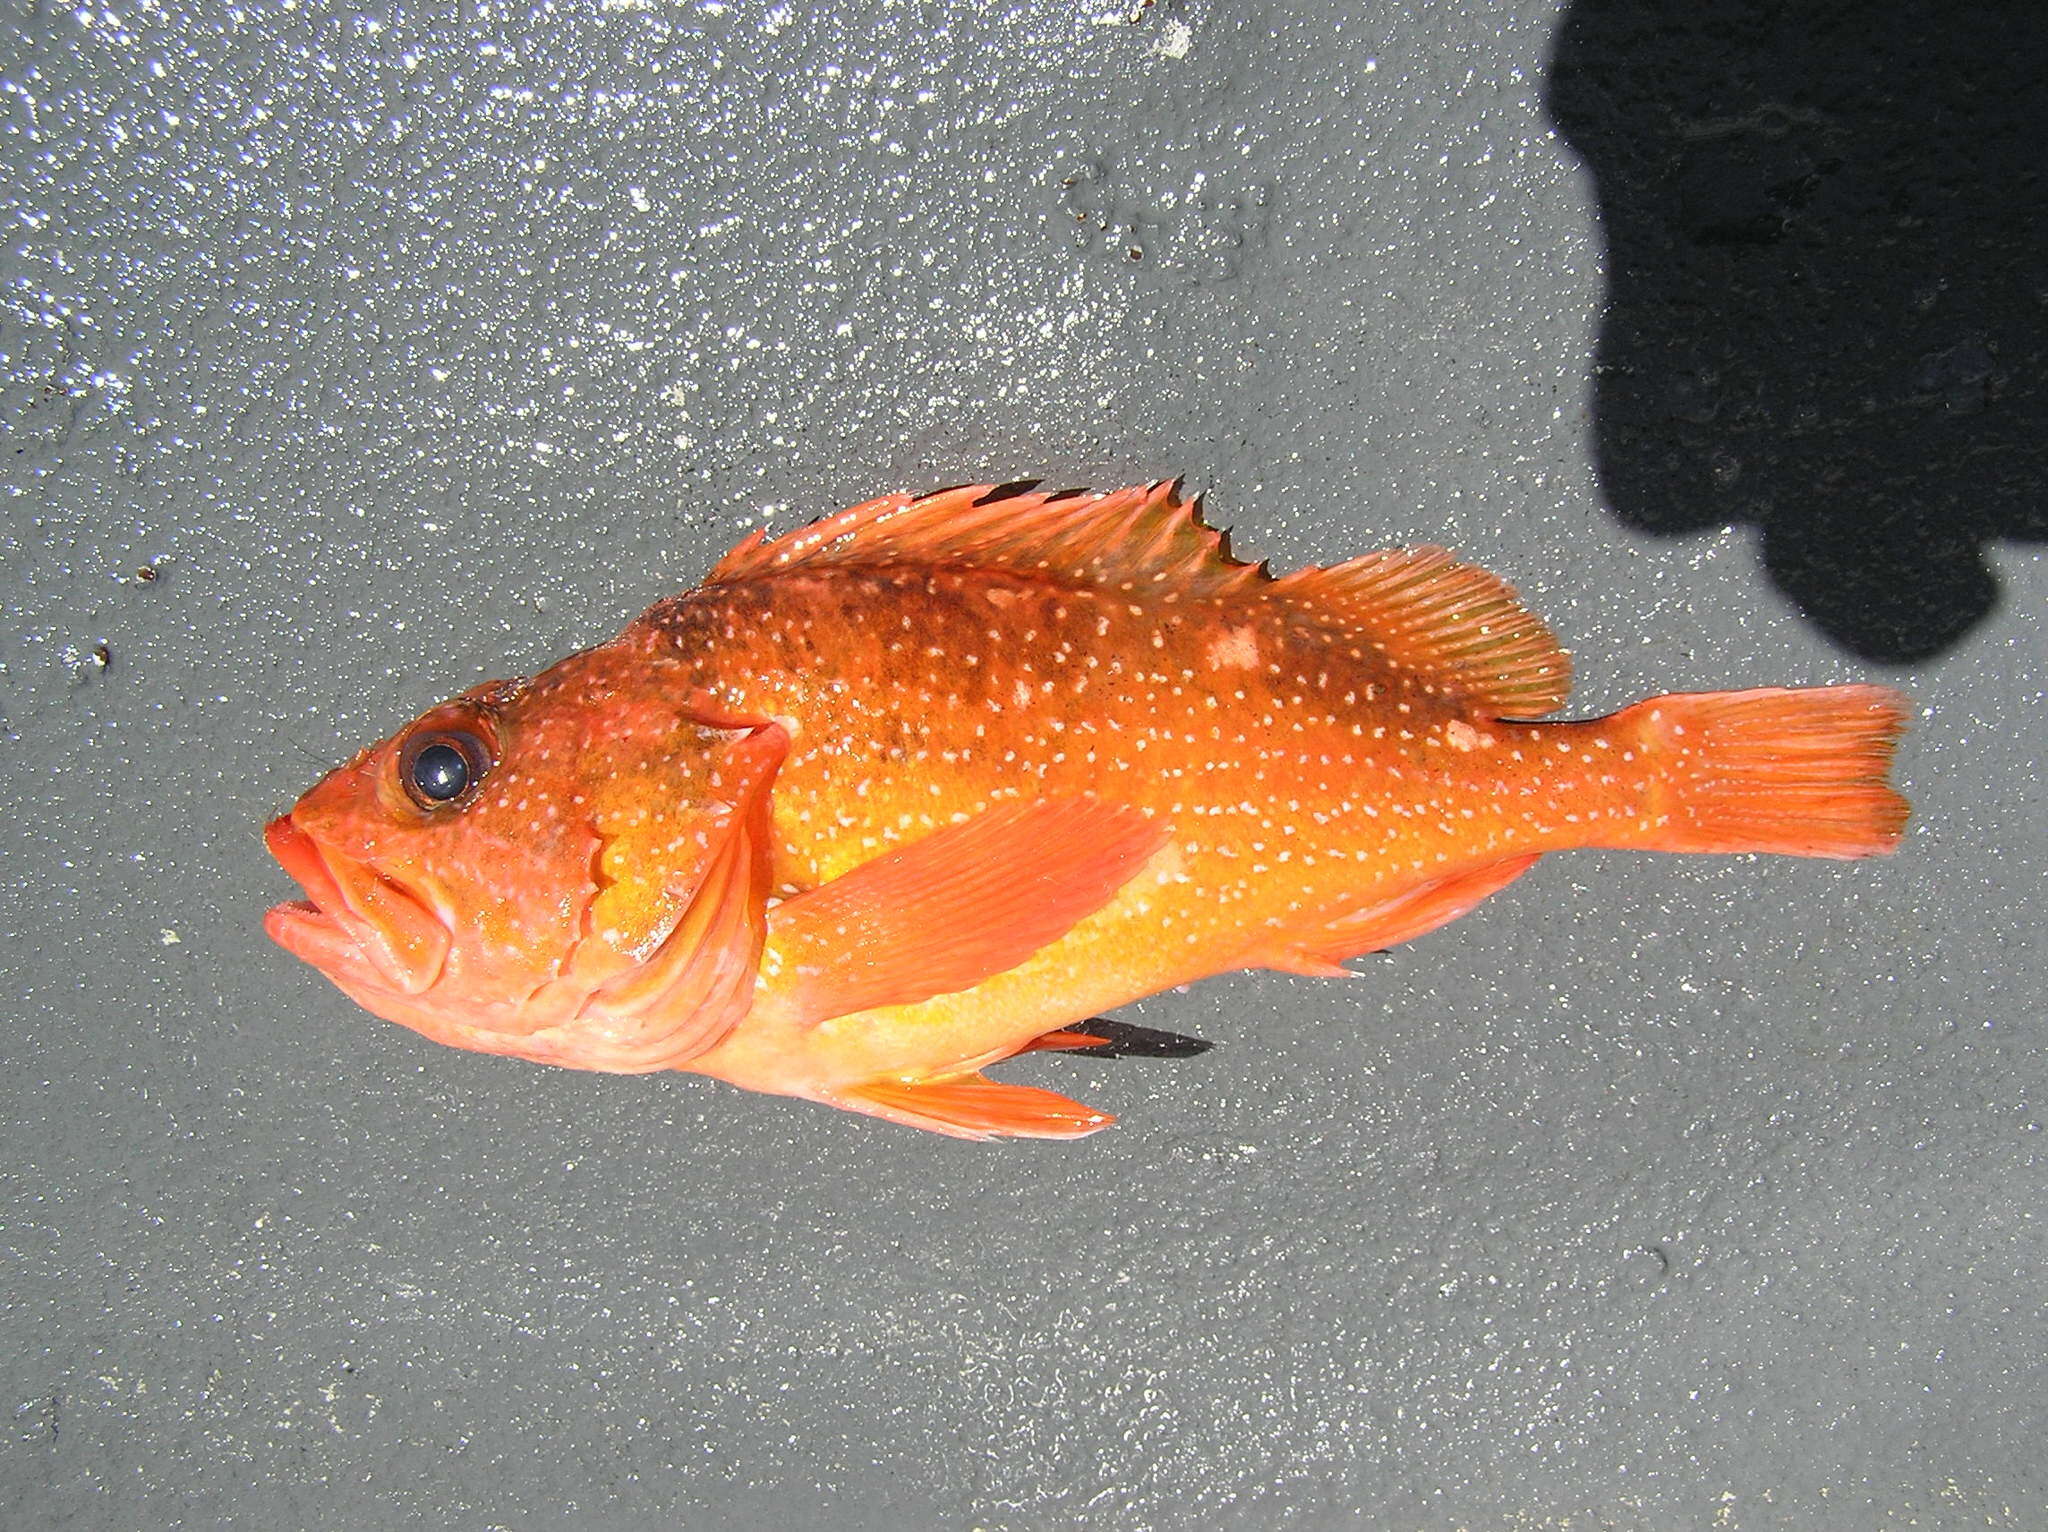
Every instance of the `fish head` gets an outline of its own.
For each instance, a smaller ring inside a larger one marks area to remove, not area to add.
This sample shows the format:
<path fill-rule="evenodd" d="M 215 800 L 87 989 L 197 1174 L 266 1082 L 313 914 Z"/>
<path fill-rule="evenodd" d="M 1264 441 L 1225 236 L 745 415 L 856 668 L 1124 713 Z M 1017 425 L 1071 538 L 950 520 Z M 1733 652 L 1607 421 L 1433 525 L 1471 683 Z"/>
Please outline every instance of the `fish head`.
<path fill-rule="evenodd" d="M 532 680 L 488 683 L 438 706 L 331 772 L 266 828 L 266 845 L 306 896 L 271 908 L 264 923 L 273 940 L 320 971 L 366 1009 L 446 1044 L 562 1065 L 632 1072 L 673 1066 L 712 1045 L 745 1009 L 765 923 L 767 790 L 788 743 L 781 728 L 622 683 L 605 666 L 581 655 Z"/>

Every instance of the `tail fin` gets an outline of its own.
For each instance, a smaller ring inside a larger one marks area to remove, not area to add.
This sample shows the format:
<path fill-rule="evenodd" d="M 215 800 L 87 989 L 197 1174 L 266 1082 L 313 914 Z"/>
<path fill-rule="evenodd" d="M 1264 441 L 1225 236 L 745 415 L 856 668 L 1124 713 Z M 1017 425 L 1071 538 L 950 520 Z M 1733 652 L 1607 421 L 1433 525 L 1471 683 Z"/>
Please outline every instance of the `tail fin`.
<path fill-rule="evenodd" d="M 1652 768 L 1651 809 L 1662 821 L 1649 843 L 1660 849 L 1696 852 L 1764 852 L 1843 859 L 1888 853 L 1897 847 L 1910 807 L 1887 781 L 1894 746 L 1904 729 L 1909 705 L 1903 696 L 1880 686 L 1854 685 L 1819 689 L 1769 689 L 1660 696 L 1639 704 L 1619 715 L 1637 724 Z"/>

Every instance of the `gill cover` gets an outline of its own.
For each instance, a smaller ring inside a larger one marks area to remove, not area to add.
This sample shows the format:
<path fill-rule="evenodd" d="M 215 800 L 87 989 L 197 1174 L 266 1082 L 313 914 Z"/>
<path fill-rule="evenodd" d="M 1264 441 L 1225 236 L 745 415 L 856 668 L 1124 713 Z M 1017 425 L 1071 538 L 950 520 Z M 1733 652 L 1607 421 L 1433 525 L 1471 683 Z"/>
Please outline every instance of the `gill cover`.
<path fill-rule="evenodd" d="M 695 702 L 690 715 L 705 728 L 737 732 L 713 757 L 706 796 L 667 812 L 643 805 L 599 829 L 598 886 L 587 916 L 589 929 L 561 973 L 531 996 L 528 1013 L 541 1023 L 510 1050 L 537 1061 L 615 1072 L 642 1072 L 675 1067 L 714 1047 L 749 1012 L 766 932 L 772 785 L 789 749 L 790 735 L 776 722 L 723 716 Z M 687 887 L 673 882 L 679 864 L 699 872 Z"/>

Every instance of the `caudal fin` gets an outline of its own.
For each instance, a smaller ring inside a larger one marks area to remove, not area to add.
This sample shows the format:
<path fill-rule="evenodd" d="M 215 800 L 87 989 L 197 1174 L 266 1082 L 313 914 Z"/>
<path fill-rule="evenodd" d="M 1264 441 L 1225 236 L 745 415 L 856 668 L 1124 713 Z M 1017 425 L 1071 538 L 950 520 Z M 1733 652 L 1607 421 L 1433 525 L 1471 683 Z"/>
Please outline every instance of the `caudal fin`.
<path fill-rule="evenodd" d="M 1910 806 L 1887 782 L 1893 749 L 1905 727 L 1909 702 L 1900 694 L 1879 686 L 1853 685 L 1819 689 L 1768 689 L 1661 696 L 1627 709 L 1620 718 L 1636 722 L 1653 774 L 1650 804 L 1658 825 L 1647 842 L 1658 849 L 1698 852 L 1764 852 L 1843 859 L 1888 853 L 1897 847 Z"/>

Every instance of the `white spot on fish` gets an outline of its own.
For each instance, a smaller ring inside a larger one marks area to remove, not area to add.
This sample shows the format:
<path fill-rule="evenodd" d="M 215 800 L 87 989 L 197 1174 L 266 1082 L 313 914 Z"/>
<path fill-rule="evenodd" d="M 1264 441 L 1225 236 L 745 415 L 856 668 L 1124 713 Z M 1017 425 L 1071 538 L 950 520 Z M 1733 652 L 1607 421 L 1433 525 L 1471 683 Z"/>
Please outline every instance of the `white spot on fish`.
<path fill-rule="evenodd" d="M 1227 630 L 1210 641 L 1206 651 L 1206 658 L 1212 668 L 1256 668 L 1261 661 L 1256 633 L 1252 627 L 1246 626 Z"/>

